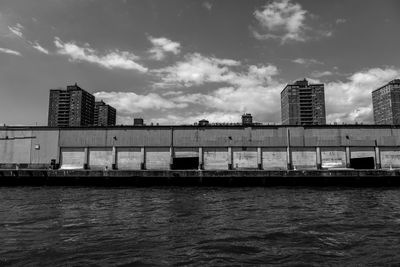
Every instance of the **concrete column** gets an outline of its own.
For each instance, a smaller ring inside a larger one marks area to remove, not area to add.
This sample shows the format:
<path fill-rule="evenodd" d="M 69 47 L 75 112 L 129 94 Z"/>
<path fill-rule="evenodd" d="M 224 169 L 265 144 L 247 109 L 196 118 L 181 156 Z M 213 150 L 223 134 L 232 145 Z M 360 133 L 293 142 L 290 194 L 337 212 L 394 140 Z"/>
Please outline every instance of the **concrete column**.
<path fill-rule="evenodd" d="M 257 165 L 259 170 L 262 170 L 263 169 L 262 162 L 262 149 L 261 147 L 257 147 Z"/>
<path fill-rule="evenodd" d="M 228 147 L 228 169 L 231 170 L 233 169 L 233 158 L 232 147 Z"/>
<path fill-rule="evenodd" d="M 199 164 L 198 168 L 199 170 L 203 170 L 204 168 L 204 160 L 203 147 L 199 147 Z"/>
<path fill-rule="evenodd" d="M 348 146 L 347 145 L 345 149 L 346 153 L 345 151 L 346 159 L 346 168 L 350 168 L 350 164 L 351 154 L 350 147 Z"/>
<path fill-rule="evenodd" d="M 112 169 L 115 170 L 117 169 L 117 151 L 115 146 L 113 146 L 112 149 Z"/>
<path fill-rule="evenodd" d="M 145 170 L 146 168 L 146 154 L 145 147 L 141 147 L 141 170 Z"/>
<path fill-rule="evenodd" d="M 377 145 L 375 148 L 375 169 L 381 169 L 381 160 L 380 149 Z"/>
<path fill-rule="evenodd" d="M 291 130 L 287 129 L 287 154 L 286 152 L 287 160 L 287 170 L 291 170 L 293 169 L 292 158 L 290 143 L 290 131 Z"/>
<path fill-rule="evenodd" d="M 317 169 L 322 169 L 322 160 L 321 149 L 320 147 L 316 147 L 316 161 Z"/>
<path fill-rule="evenodd" d="M 84 150 L 84 169 L 89 169 L 89 151 L 88 147 L 85 147 Z"/>
<path fill-rule="evenodd" d="M 174 149 L 171 145 L 170 150 L 170 169 L 173 169 L 173 163 L 174 153 Z"/>

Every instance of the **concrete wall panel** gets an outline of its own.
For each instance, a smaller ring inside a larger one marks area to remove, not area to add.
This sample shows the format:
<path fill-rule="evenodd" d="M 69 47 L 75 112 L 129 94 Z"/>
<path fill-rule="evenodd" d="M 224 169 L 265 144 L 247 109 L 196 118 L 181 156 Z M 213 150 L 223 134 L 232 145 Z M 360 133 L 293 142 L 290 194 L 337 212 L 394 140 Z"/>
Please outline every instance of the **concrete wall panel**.
<path fill-rule="evenodd" d="M 110 148 L 90 148 L 89 151 L 89 168 L 92 169 L 102 169 L 102 170 L 106 168 L 111 169 L 112 167 L 112 149 Z"/>
<path fill-rule="evenodd" d="M 381 153 L 381 167 L 384 168 L 400 168 L 400 149 L 398 148 L 392 147 L 390 148 L 381 148 L 380 155 Z"/>
<path fill-rule="evenodd" d="M 257 160 L 257 149 L 255 148 L 250 148 L 250 147 L 245 149 L 239 148 L 233 148 L 232 153 L 233 151 L 233 168 L 236 169 L 255 169 L 258 167 Z"/>
<path fill-rule="evenodd" d="M 168 147 L 164 147 L 166 148 L 159 147 L 161 148 L 146 148 L 146 169 L 152 170 L 153 169 L 162 169 L 166 170 L 170 169 L 171 157 L 170 152 L 170 148 Z"/>
<path fill-rule="evenodd" d="M 346 159 L 345 148 L 342 148 L 328 147 L 326 148 L 321 148 L 321 150 L 322 168 L 342 168 L 346 167 Z"/>
<path fill-rule="evenodd" d="M 50 164 L 52 159 L 55 159 L 57 163 L 59 161 L 58 156 L 59 158 L 58 152 L 59 154 L 58 146 L 59 130 L 41 130 L 39 131 L 32 131 L 32 135 L 35 137 L 31 143 L 31 164 Z"/>
<path fill-rule="evenodd" d="M 370 157 L 374 157 L 375 159 L 375 152 L 374 147 L 351 147 L 351 158 L 357 158 Z"/>
<path fill-rule="evenodd" d="M 84 149 L 82 148 L 61 148 L 61 156 L 60 161 L 61 165 L 61 169 L 83 169 L 85 161 L 85 156 Z"/>
<path fill-rule="evenodd" d="M 35 137 L 32 134 L 31 130 L 22 131 L 24 130 L 15 130 L 13 131 L 6 131 L 2 132 L 2 135 L 0 141 L 0 163 L 8 163 L 31 164 L 31 145 L 32 141 Z"/>
<path fill-rule="evenodd" d="M 228 168 L 228 152 L 227 148 L 204 148 L 203 152 L 204 154 L 204 169 L 207 170 L 219 170 L 217 169 L 223 170 L 227 170 Z"/>
<path fill-rule="evenodd" d="M 312 169 L 316 168 L 316 149 L 314 148 L 293 148 L 292 151 L 292 155 L 293 167 L 296 169 Z"/>
<path fill-rule="evenodd" d="M 199 149 L 195 147 L 191 148 L 183 148 L 175 147 L 174 150 L 174 157 L 178 158 L 187 157 L 199 157 Z"/>
<path fill-rule="evenodd" d="M 264 170 L 286 170 L 287 168 L 287 163 L 286 148 L 263 148 L 262 151 L 262 166 Z"/>
<path fill-rule="evenodd" d="M 142 157 L 141 148 L 117 148 L 117 168 L 121 170 L 137 170 L 141 169 Z"/>

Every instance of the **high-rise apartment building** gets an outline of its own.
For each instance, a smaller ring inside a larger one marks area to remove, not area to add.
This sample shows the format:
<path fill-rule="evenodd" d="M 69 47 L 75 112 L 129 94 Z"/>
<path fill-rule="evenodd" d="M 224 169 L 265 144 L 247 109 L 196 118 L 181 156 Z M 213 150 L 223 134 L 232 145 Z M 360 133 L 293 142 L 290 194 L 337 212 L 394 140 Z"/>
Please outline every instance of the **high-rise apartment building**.
<path fill-rule="evenodd" d="M 281 114 L 282 124 L 287 125 L 321 125 L 326 124 L 325 102 L 324 93 L 324 84 L 309 84 L 305 78 L 304 80 L 297 81 L 293 84 L 288 84 L 281 93 Z"/>
<path fill-rule="evenodd" d="M 99 126 L 112 126 L 116 124 L 116 109 L 102 101 L 96 101 L 95 103 L 94 116 L 94 125 Z"/>
<path fill-rule="evenodd" d="M 48 125 L 51 126 L 61 127 L 74 126 L 89 126 L 94 124 L 94 106 L 95 100 L 94 96 L 84 90 L 76 84 L 75 85 L 67 86 L 67 90 L 59 89 L 54 89 L 50 90 L 49 104 Z"/>
<path fill-rule="evenodd" d="M 373 112 L 375 124 L 388 124 L 395 125 L 400 124 L 400 79 L 396 79 L 391 81 L 385 85 L 377 89 L 372 92 L 372 96 Z"/>

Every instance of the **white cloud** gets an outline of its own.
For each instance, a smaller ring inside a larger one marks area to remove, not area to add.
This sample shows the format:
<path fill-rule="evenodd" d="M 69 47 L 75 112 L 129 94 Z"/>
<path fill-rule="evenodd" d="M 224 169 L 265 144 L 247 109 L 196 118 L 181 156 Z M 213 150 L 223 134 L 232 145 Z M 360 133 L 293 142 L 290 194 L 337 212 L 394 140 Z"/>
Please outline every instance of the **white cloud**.
<path fill-rule="evenodd" d="M 233 69 L 241 67 L 241 62 L 230 59 L 221 59 L 213 57 L 207 57 L 197 53 L 185 55 L 184 60 L 165 68 L 153 71 L 161 78 L 161 82 L 156 84 L 157 87 L 187 87 L 203 85 L 205 83 L 226 83 L 233 86 L 252 87 L 261 85 L 270 82 L 272 76 L 276 75 L 278 71 L 276 67 L 272 65 L 262 66 L 258 66 L 252 65 L 248 67 L 247 72 L 238 72 Z"/>
<path fill-rule="evenodd" d="M 156 118 L 155 117 L 152 121 L 156 122 L 163 125 L 180 124 L 187 124 L 192 125 L 199 122 L 200 120 L 205 119 L 212 123 L 236 123 L 241 122 L 241 117 L 242 113 L 238 112 L 220 112 L 202 112 L 194 115 L 184 116 L 177 114 L 169 114 L 165 116 Z"/>
<path fill-rule="evenodd" d="M 258 27 L 250 26 L 250 29 L 254 37 L 259 40 L 264 40 L 273 39 L 280 40 L 282 44 L 292 41 L 299 41 L 303 42 L 312 39 L 317 39 L 321 37 L 330 37 L 334 34 L 331 30 L 327 30 L 325 26 L 321 24 L 315 27 L 310 27 L 310 21 L 314 21 L 319 19 L 319 17 L 312 14 L 306 10 L 299 4 L 295 3 L 291 0 L 276 0 L 266 4 L 262 8 L 258 9 L 254 12 L 254 17 L 258 23 Z"/>
<path fill-rule="evenodd" d="M 8 26 L 8 29 L 14 34 L 21 38 L 23 37 L 22 29 L 23 31 L 24 27 L 20 24 L 19 23 L 14 26 Z"/>
<path fill-rule="evenodd" d="M 281 39 L 283 43 L 289 40 L 301 41 L 305 41 L 305 22 L 307 11 L 303 9 L 301 5 L 296 3 L 293 3 L 289 0 L 278 0 L 267 4 L 260 10 L 255 10 L 254 15 L 259 24 L 268 31 L 268 33 L 262 34 L 254 32 L 256 39 Z"/>
<path fill-rule="evenodd" d="M 386 68 L 373 68 L 368 70 L 357 72 L 352 75 L 344 82 L 338 81 L 327 83 L 325 87 L 325 93 L 327 117 L 327 122 L 339 122 L 352 123 L 356 122 L 373 123 L 372 97 L 371 92 L 376 89 L 394 79 L 400 77 L 400 69 L 392 67 L 388 67 Z"/>
<path fill-rule="evenodd" d="M 165 58 L 166 53 L 171 53 L 176 55 L 180 53 L 180 49 L 181 45 L 177 42 L 174 42 L 164 37 L 156 38 L 149 36 L 148 38 L 152 44 L 154 46 L 149 50 L 149 54 L 150 52 L 152 58 L 156 60 L 161 60 Z"/>
<path fill-rule="evenodd" d="M 202 6 L 208 10 L 210 11 L 211 10 L 213 6 L 210 2 L 206 1 L 202 3 Z"/>
<path fill-rule="evenodd" d="M 1 48 L 0 46 L 0 52 L 13 55 L 22 56 L 20 52 L 13 50 L 5 48 Z"/>
<path fill-rule="evenodd" d="M 340 18 L 336 19 L 335 23 L 338 24 L 342 24 L 347 22 L 347 20 L 343 18 Z"/>
<path fill-rule="evenodd" d="M 320 65 L 324 64 L 324 63 L 315 59 L 309 58 L 311 59 L 302 58 L 298 58 L 291 61 L 294 63 L 295 63 L 303 65 L 322 64 Z"/>
<path fill-rule="evenodd" d="M 333 75 L 334 73 L 330 71 L 313 71 L 311 74 L 311 76 L 315 78 L 319 78 Z"/>
<path fill-rule="evenodd" d="M 45 48 L 41 46 L 38 42 L 34 42 L 33 44 L 32 42 L 32 47 L 40 52 L 48 55 L 49 53 L 49 51 Z"/>
<path fill-rule="evenodd" d="M 74 43 L 76 42 L 69 42 L 65 43 L 60 40 L 57 36 L 54 40 L 54 43 L 58 50 L 57 51 L 58 54 L 68 56 L 71 61 L 84 61 L 96 64 L 103 67 L 110 69 L 121 68 L 119 69 L 136 70 L 142 72 L 146 72 L 149 70 L 147 68 L 135 62 L 139 57 L 130 52 L 124 51 L 114 50 L 109 52 L 104 55 L 99 55 L 99 53 L 87 44 L 82 47 Z"/>
<path fill-rule="evenodd" d="M 139 113 L 148 110 L 162 110 L 178 108 L 178 109 L 187 107 L 187 104 L 183 103 L 178 103 L 170 99 L 163 97 L 158 94 L 154 93 L 150 93 L 146 95 L 140 95 L 133 92 L 98 92 L 93 95 L 98 99 L 101 99 L 117 109 L 120 116 L 130 116 L 135 113 Z"/>

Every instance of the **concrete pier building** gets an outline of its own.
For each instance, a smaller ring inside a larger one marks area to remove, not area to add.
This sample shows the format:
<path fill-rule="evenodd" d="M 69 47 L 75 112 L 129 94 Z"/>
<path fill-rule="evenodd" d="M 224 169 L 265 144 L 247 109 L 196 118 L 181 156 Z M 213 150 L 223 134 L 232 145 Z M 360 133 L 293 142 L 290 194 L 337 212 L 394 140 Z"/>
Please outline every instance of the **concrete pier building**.
<path fill-rule="evenodd" d="M 326 124 L 325 102 L 324 93 L 324 84 L 309 84 L 305 78 L 304 80 L 297 81 L 293 84 L 288 84 L 281 93 L 281 116 L 282 124 L 287 125 L 322 125 Z"/>
<path fill-rule="evenodd" d="M 395 126 L 357 125 L 291 126 L 250 126 L 236 125 L 234 126 L 139 126 L 89 127 L 0 127 L 0 168 L 15 168 L 16 164 L 21 168 L 48 168 L 52 160 L 63 169 L 78 169 L 159 170 L 182 169 L 227 170 L 284 170 L 291 169 L 302 170 L 326 168 L 343 168 L 348 167 L 369 169 L 390 168 L 400 168 L 400 129 Z"/>
<path fill-rule="evenodd" d="M 396 79 L 377 89 L 372 92 L 372 97 L 373 111 L 375 124 L 383 124 L 396 125 L 400 124 L 400 79 Z"/>

